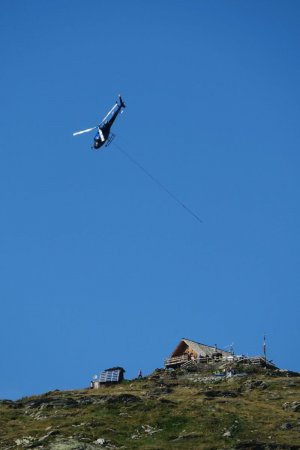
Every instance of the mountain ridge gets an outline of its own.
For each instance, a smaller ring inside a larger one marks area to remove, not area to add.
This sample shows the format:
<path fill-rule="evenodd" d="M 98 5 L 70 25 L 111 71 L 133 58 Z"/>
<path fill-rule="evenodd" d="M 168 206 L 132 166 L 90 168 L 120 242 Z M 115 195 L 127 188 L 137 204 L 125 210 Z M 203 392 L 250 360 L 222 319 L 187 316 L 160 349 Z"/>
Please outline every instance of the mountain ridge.
<path fill-rule="evenodd" d="M 157 369 L 150 375 L 141 379 L 127 380 L 117 384 L 104 385 L 97 389 L 83 389 L 68 391 L 53 391 L 37 396 L 27 397 L 17 400 L 0 400 L 0 450 L 22 449 L 67 450 L 128 449 L 189 449 L 218 450 L 222 449 L 293 450 L 300 449 L 300 373 L 265 369 L 261 367 L 245 367 L 234 376 L 227 377 L 217 373 L 219 368 L 215 366 L 200 371 L 190 368 L 186 370 L 179 369 L 175 370 Z"/>

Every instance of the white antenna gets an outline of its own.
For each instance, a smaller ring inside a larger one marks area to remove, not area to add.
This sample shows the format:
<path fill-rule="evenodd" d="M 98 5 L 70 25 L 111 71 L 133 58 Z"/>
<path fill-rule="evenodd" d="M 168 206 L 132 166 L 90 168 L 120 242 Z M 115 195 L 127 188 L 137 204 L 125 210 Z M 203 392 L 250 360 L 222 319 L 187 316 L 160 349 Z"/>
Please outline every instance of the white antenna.
<path fill-rule="evenodd" d="M 231 355 L 234 355 L 234 342 L 232 342 L 232 343 L 226 346 L 225 349 L 229 349 L 229 352 L 233 354 Z"/>

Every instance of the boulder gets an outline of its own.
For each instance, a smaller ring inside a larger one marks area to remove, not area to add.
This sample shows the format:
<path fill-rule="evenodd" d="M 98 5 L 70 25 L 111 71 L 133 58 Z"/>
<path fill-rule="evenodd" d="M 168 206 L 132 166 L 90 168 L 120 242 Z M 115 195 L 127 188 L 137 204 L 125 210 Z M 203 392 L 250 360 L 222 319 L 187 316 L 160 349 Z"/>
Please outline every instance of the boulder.
<path fill-rule="evenodd" d="M 287 423 L 283 423 L 280 427 L 281 430 L 288 430 L 292 428 L 292 424 L 288 422 Z"/>
<path fill-rule="evenodd" d="M 300 402 L 298 401 L 295 401 L 291 402 L 286 402 L 282 405 L 283 409 L 294 412 L 300 412 Z"/>

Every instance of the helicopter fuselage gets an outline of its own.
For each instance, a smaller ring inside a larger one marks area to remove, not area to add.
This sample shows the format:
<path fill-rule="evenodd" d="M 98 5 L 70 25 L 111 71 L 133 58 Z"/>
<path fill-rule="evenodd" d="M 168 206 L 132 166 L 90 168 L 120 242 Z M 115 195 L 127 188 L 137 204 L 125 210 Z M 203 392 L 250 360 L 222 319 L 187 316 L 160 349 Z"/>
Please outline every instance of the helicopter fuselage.
<path fill-rule="evenodd" d="M 107 144 L 109 140 L 110 132 L 111 127 L 115 120 L 118 115 L 125 106 L 123 102 L 121 102 L 121 103 L 108 121 L 102 123 L 98 126 L 98 130 L 96 136 L 95 134 L 93 145 L 93 149 L 97 150 L 103 146 L 103 145 Z"/>
<path fill-rule="evenodd" d="M 105 127 L 105 125 L 103 126 L 99 127 L 97 133 L 94 138 L 93 147 L 93 148 L 97 150 L 105 144 L 108 140 L 110 133 L 110 127 Z"/>

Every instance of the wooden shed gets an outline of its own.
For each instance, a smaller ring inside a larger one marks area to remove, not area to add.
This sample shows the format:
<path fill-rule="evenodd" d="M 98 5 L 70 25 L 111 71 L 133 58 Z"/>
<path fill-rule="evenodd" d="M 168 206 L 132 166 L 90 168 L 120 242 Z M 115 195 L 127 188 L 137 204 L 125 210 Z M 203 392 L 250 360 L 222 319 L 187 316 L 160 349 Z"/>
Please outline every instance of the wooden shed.
<path fill-rule="evenodd" d="M 125 369 L 121 367 L 114 367 L 105 370 L 102 372 L 100 374 L 99 380 L 100 384 L 103 383 L 116 383 L 121 382 L 124 378 Z"/>
<path fill-rule="evenodd" d="M 181 339 L 181 340 L 170 356 L 171 357 L 165 359 L 165 368 L 174 368 L 179 367 L 183 364 L 191 360 L 196 360 L 200 362 L 210 362 L 222 360 L 232 356 L 232 353 L 221 349 L 216 346 L 211 346 L 200 343 L 184 338 Z"/>
<path fill-rule="evenodd" d="M 95 377 L 91 382 L 91 388 L 93 389 L 97 389 L 99 388 L 101 384 L 112 383 L 117 383 L 121 382 L 124 378 L 125 369 L 121 367 L 114 367 L 112 368 L 106 369 L 100 373 L 99 378 Z"/>

